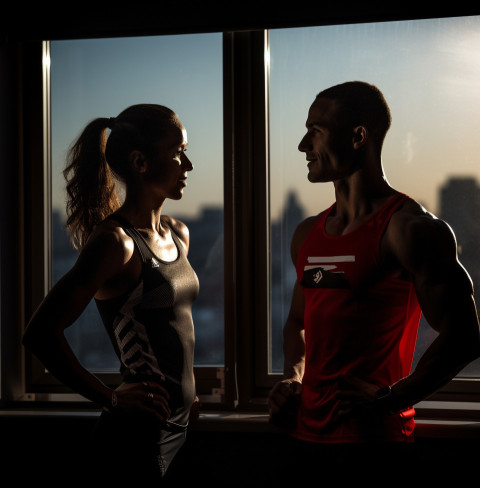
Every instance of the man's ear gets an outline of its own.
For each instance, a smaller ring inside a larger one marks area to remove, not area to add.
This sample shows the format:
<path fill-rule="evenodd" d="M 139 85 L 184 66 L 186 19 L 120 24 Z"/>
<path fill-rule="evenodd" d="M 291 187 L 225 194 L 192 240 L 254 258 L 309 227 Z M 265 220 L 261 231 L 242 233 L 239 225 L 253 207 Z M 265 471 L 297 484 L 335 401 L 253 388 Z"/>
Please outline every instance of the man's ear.
<path fill-rule="evenodd" d="M 131 166 L 133 170 L 139 172 L 139 173 L 143 173 L 146 171 L 147 167 L 146 159 L 144 155 L 141 151 L 137 150 L 132 150 L 129 157 Z"/>
<path fill-rule="evenodd" d="M 368 138 L 368 131 L 366 127 L 364 126 L 358 126 L 354 128 L 353 133 L 353 145 L 354 149 L 357 149 L 363 146 L 366 142 Z"/>

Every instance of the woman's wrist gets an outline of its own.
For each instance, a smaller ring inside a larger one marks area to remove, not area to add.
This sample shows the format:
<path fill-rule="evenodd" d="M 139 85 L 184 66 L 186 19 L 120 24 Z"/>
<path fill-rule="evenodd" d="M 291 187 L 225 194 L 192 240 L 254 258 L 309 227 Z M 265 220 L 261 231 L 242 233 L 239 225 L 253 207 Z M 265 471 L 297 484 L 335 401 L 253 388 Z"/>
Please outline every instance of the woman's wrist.
<path fill-rule="evenodd" d="M 104 404 L 103 410 L 108 411 L 106 412 L 111 412 L 116 408 L 118 404 L 118 400 L 117 393 L 115 389 L 112 389 L 110 395 L 109 401 L 106 406 Z"/>
<path fill-rule="evenodd" d="M 118 403 L 117 393 L 115 389 L 112 390 L 111 401 L 111 406 L 114 410 L 115 407 L 117 407 Z"/>

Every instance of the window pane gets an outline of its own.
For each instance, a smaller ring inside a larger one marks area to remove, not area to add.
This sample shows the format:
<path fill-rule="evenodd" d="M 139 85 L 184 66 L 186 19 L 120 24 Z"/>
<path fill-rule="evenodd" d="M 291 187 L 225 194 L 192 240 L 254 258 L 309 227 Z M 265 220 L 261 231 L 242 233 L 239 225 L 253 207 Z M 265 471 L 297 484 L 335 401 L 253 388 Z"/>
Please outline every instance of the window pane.
<path fill-rule="evenodd" d="M 52 193 L 52 275 L 53 283 L 72 266 L 76 258 L 65 230 L 65 184 L 62 173 L 67 149 L 86 124 L 93 118 L 117 116 L 127 106 L 139 103 L 155 103 L 168 106 L 176 112 L 187 129 L 189 145 L 188 154 L 195 168 L 189 176 L 189 184 L 181 201 L 166 203 L 163 211 L 186 223 L 190 230 L 191 244 L 189 258 L 200 279 L 201 290 L 193 311 L 196 330 L 196 365 L 224 365 L 223 332 L 224 327 L 223 300 L 223 124 L 222 97 L 222 34 L 202 34 L 197 35 L 56 41 L 51 43 Z M 83 364 L 89 369 L 99 371 L 118 371 L 118 363 L 99 317 L 93 301 L 74 326 L 66 330 L 69 342 Z"/>
<path fill-rule="evenodd" d="M 344 81 L 361 80 L 375 84 L 383 91 L 392 110 L 393 123 L 384 145 L 383 160 L 386 174 L 392 186 L 410 195 L 435 214 L 449 222 L 457 236 L 461 260 L 473 279 L 478 302 L 480 287 L 480 258 L 475 246 L 480 240 L 480 140 L 478 136 L 480 127 L 480 17 L 451 18 L 277 30 L 270 31 L 270 141 L 272 242 L 272 328 L 273 370 L 282 370 L 281 331 L 288 309 L 291 291 L 295 277 L 289 255 L 289 244 L 293 228 L 302 216 L 313 215 L 326 208 L 334 201 L 333 184 L 312 184 L 308 182 L 305 157 L 296 149 L 303 135 L 307 111 L 316 94 L 322 89 Z M 415 363 L 436 335 L 422 319 L 415 357 Z M 476 361 L 463 371 L 460 376 L 480 376 L 480 362 Z"/>

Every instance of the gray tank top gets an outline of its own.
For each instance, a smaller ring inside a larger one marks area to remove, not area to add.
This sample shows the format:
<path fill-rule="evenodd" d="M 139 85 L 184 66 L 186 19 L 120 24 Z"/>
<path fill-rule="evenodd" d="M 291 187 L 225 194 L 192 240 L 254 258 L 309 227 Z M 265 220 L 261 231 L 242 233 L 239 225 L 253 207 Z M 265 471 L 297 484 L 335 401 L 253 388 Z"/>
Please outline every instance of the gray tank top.
<path fill-rule="evenodd" d="M 184 249 L 178 237 L 172 228 L 171 233 L 177 249 L 177 258 L 170 262 L 163 261 L 154 254 L 142 236 L 130 223 L 120 216 L 112 214 L 109 218 L 119 222 L 126 234 L 132 238 L 141 257 L 143 265 L 141 277 L 136 286 L 124 295 L 107 300 L 95 300 L 98 309 L 121 363 L 121 371 L 126 381 L 156 381 L 167 386 L 170 394 L 170 405 L 172 412 L 172 419 L 182 422 L 188 419 L 188 413 L 196 395 L 193 368 L 195 337 L 192 316 L 192 305 L 199 293 L 199 284 L 197 276 L 189 263 Z"/>

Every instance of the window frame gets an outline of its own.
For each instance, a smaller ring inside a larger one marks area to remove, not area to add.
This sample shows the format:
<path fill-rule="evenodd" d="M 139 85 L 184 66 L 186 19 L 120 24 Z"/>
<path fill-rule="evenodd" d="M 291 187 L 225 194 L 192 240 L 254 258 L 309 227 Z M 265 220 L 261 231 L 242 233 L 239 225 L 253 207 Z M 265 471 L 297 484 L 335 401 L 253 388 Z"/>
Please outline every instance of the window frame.
<path fill-rule="evenodd" d="M 227 31 L 223 33 L 224 91 L 224 218 L 225 248 L 232 251 L 225 254 L 225 368 L 195 368 L 204 404 L 213 409 L 266 410 L 266 393 L 281 374 L 268 372 L 269 275 L 268 140 L 268 69 L 263 62 L 268 51 L 268 30 Z M 48 207 L 49 195 L 48 170 L 44 162 L 48 156 L 48 148 L 43 141 L 49 137 L 45 114 L 46 95 L 38 89 L 46 82 L 44 69 L 39 60 L 45 56 L 44 43 L 39 41 L 24 47 L 20 56 L 19 77 L 21 82 L 18 96 L 22 107 L 19 124 L 21 135 L 18 176 L 20 191 L 16 199 L 20 210 L 17 231 L 22 246 L 17 260 L 22 271 L 21 283 L 17 288 L 22 303 L 16 310 L 21 323 L 25 323 L 43 297 L 47 288 L 49 264 L 48 239 L 50 228 Z M 66 389 L 49 374 L 45 374 L 38 360 L 22 350 L 21 333 L 18 329 L 8 334 L 2 329 L 2 364 L 15 364 L 7 381 L 2 374 L 3 399 L 9 401 L 36 401 L 58 399 L 55 393 L 66 393 Z M 480 379 L 456 378 L 428 399 L 434 402 L 480 402 Z M 113 385 L 119 381 L 119 374 L 109 373 L 98 375 L 106 384 Z M 6 343 L 16 345 L 7 352 Z M 5 294 L 2 288 L 2 305 Z M 2 268 L 5 259 L 2 253 Z M 36 236 L 35 241 L 28 236 Z"/>

